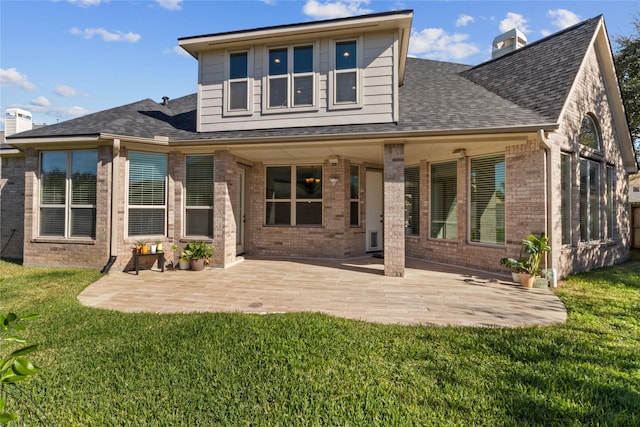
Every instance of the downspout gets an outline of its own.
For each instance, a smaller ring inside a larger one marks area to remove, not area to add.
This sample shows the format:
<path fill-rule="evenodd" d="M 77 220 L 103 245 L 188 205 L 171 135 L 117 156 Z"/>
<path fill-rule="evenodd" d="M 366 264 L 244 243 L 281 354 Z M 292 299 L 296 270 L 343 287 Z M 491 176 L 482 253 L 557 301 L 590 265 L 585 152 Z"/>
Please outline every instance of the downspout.
<path fill-rule="evenodd" d="M 111 205 L 110 238 L 109 244 L 110 250 L 110 256 L 106 265 L 102 268 L 101 273 L 104 274 L 108 273 L 110 269 L 115 262 L 117 257 L 118 216 L 119 182 L 119 169 L 120 147 L 120 139 L 113 139 L 112 172 Z"/>
<path fill-rule="evenodd" d="M 551 224 L 552 212 L 551 202 L 552 188 L 552 184 L 550 168 L 551 146 L 547 138 L 543 129 L 538 129 L 537 133 L 538 139 L 542 145 L 544 150 L 544 177 L 545 183 L 544 187 L 545 195 L 545 234 L 549 239 L 553 251 L 553 225 Z M 555 267 L 554 257 L 547 254 L 545 256 L 545 264 L 547 265 L 547 269 L 553 270 L 552 286 L 557 287 L 557 271 Z"/>

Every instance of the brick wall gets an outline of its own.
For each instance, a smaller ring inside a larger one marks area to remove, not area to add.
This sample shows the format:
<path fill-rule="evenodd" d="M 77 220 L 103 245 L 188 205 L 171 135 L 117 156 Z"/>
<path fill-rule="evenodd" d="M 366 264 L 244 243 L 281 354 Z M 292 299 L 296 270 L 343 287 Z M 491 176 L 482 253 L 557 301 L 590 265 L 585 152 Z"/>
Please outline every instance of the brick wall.
<path fill-rule="evenodd" d="M 24 196 L 25 158 L 21 156 L 19 157 L 0 157 L 0 256 L 8 258 L 23 258 L 24 230 Z"/>

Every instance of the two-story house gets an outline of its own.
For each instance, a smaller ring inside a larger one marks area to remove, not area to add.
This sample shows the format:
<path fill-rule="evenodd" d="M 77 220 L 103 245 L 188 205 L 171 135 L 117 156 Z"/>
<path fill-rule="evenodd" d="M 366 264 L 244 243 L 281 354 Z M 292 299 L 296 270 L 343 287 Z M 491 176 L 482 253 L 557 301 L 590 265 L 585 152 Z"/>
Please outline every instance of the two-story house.
<path fill-rule="evenodd" d="M 603 18 L 597 17 L 528 45 L 503 37 L 495 47 L 495 58 L 476 67 L 407 57 L 413 11 L 393 12 L 181 38 L 178 43 L 198 61 L 198 93 L 160 102 L 148 99 L 9 137 L 9 143 L 20 152 L 23 163 L 24 200 L 12 201 L 23 205 L 24 263 L 102 267 L 110 260 L 119 270 L 130 264 L 135 241 L 160 241 L 167 245 L 201 239 L 215 244 L 214 265 L 231 266 L 243 254 L 260 256 L 344 258 L 383 251 L 385 275 L 403 276 L 406 256 L 498 271 L 500 258 L 517 254 L 523 236 L 544 232 L 551 237 L 553 251 L 546 264 L 561 275 L 620 262 L 629 255 L 630 237 L 627 175 L 637 169 Z"/>

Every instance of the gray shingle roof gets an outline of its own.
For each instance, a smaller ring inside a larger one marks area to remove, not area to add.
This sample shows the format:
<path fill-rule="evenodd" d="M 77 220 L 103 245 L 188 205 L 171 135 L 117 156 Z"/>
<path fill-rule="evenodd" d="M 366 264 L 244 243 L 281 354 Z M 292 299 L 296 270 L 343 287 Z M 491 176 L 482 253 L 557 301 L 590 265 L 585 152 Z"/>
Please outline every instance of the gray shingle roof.
<path fill-rule="evenodd" d="M 596 30 L 598 24 L 602 17 L 598 16 L 575 25 L 499 58 L 484 63 L 462 72 L 463 76 L 496 94 L 521 106 L 537 112 L 551 120 L 557 121 L 561 111 Z"/>
<path fill-rule="evenodd" d="M 400 119 L 398 123 L 388 123 L 233 131 L 196 133 L 196 93 L 171 100 L 167 106 L 149 99 L 144 100 L 22 133 L 15 137 L 53 137 L 108 134 L 148 138 L 163 136 L 176 140 L 207 140 L 334 135 L 358 133 L 429 131 L 446 131 L 501 128 L 505 127 L 550 125 L 556 122 L 600 18 L 595 17 L 504 56 L 473 67 L 466 65 L 411 58 L 407 58 L 405 83 L 399 90 Z"/>

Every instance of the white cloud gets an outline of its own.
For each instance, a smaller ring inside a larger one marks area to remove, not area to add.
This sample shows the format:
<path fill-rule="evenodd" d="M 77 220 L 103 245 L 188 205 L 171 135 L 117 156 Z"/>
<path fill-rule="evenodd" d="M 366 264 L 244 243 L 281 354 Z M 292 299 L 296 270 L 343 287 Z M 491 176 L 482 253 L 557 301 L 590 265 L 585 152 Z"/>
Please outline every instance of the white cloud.
<path fill-rule="evenodd" d="M 373 10 L 362 7 L 367 5 L 371 2 L 368 0 L 353 0 L 331 1 L 321 3 L 316 0 L 307 0 L 302 10 L 304 14 L 316 19 L 329 19 L 353 16 L 355 15 L 371 13 Z"/>
<path fill-rule="evenodd" d="M 156 0 L 159 6 L 165 9 L 174 11 L 175 10 L 180 10 L 182 6 L 183 0 Z"/>
<path fill-rule="evenodd" d="M 69 32 L 73 35 L 79 36 L 86 39 L 91 39 L 95 36 L 100 36 L 105 42 L 127 42 L 134 43 L 140 41 L 141 35 L 130 32 L 125 33 L 120 31 L 114 33 L 108 31 L 103 28 L 86 28 L 82 30 L 78 28 L 72 28 Z"/>
<path fill-rule="evenodd" d="M 500 22 L 499 28 L 502 33 L 506 32 L 516 28 L 520 31 L 524 33 L 528 33 L 530 31 L 527 25 L 527 21 L 523 15 L 517 13 L 507 12 L 507 17 Z"/>
<path fill-rule="evenodd" d="M 176 55 L 188 57 L 192 56 L 185 50 L 181 47 L 179 46 L 175 46 L 172 48 L 164 49 L 163 54 L 168 55 Z"/>
<path fill-rule="evenodd" d="M 463 14 L 459 16 L 459 17 L 456 21 L 456 27 L 462 27 L 466 26 L 470 23 L 476 22 L 475 21 L 475 20 L 472 16 Z"/>
<path fill-rule="evenodd" d="M 18 108 L 22 108 L 34 113 L 55 117 L 61 119 L 76 117 L 88 114 L 90 111 L 85 108 L 79 106 L 65 107 L 51 105 L 46 97 L 41 96 L 30 102 L 30 105 L 19 105 Z"/>
<path fill-rule="evenodd" d="M 415 56 L 437 60 L 461 60 L 479 52 L 479 48 L 476 45 L 466 42 L 470 36 L 466 34 L 447 34 L 442 28 L 428 28 L 419 32 L 412 30 L 409 46 L 409 54 Z"/>
<path fill-rule="evenodd" d="M 70 97 L 87 96 L 89 95 L 85 93 L 81 93 L 76 89 L 69 86 L 64 85 L 60 84 L 60 85 L 55 86 L 54 91 L 57 95 L 64 97 Z"/>
<path fill-rule="evenodd" d="M 571 26 L 576 24 L 581 21 L 580 17 L 574 13 L 566 9 L 557 9 L 553 10 L 549 10 L 546 15 L 551 19 L 552 25 L 560 30 Z"/>
<path fill-rule="evenodd" d="M 84 7 L 95 6 L 99 5 L 102 1 L 103 0 L 66 0 L 70 3 L 79 6 Z"/>
<path fill-rule="evenodd" d="M 49 101 L 46 97 L 42 96 L 39 97 L 31 101 L 30 104 L 32 106 L 43 107 L 47 107 L 51 106 Z"/>
<path fill-rule="evenodd" d="M 12 68 L 6 69 L 0 68 L 0 86 L 14 86 L 19 87 L 26 90 L 31 91 L 36 89 L 36 87 L 33 83 L 29 82 L 28 77 L 22 73 L 18 72 L 16 68 Z"/>
<path fill-rule="evenodd" d="M 276 1 L 274 0 L 259 0 L 263 3 L 267 5 L 275 5 L 276 3 Z"/>

